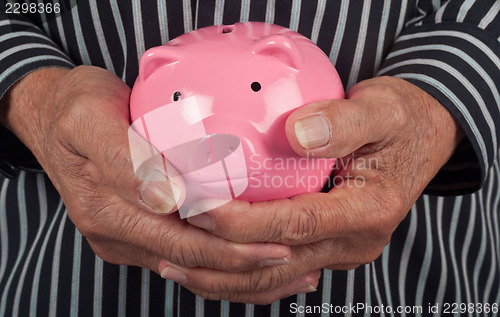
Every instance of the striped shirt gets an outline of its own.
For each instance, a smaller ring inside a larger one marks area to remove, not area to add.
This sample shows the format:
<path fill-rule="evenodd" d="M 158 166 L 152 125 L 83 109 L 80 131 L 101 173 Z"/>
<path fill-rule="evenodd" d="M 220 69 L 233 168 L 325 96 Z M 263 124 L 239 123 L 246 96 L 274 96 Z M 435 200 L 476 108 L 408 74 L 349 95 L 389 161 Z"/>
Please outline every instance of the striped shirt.
<path fill-rule="evenodd" d="M 363 1 L 333 0 L 120 0 L 79 0 L 60 1 L 60 14 L 49 13 L 22 15 L 5 13 L 7 8 L 3 2 L 0 6 L 0 97 L 19 79 L 35 69 L 51 66 L 72 67 L 83 64 L 103 67 L 116 74 L 131 87 L 138 72 L 138 60 L 145 50 L 194 29 L 219 23 L 230 24 L 240 21 L 263 21 L 288 27 L 310 38 L 321 47 L 335 65 L 347 89 L 359 81 L 378 75 L 398 76 L 420 87 L 438 99 L 457 119 L 466 135 L 454 155 L 430 184 L 393 235 L 391 242 L 376 261 L 348 272 L 324 270 L 316 293 L 296 295 L 265 306 L 205 300 L 145 269 L 107 264 L 95 256 L 85 240 L 68 219 L 64 204 L 45 174 L 20 170 L 34 167 L 32 158 L 13 136 L 1 127 L 0 169 L 11 178 L 0 178 L 0 316 L 126 316 L 302 316 L 305 305 L 318 313 L 307 316 L 332 316 L 340 310 L 347 316 L 355 315 L 378 316 L 383 306 L 386 316 L 440 315 L 447 307 L 451 313 L 455 304 L 477 304 L 463 315 L 475 316 L 481 310 L 488 315 L 498 315 L 491 305 L 500 303 L 500 165 L 498 154 L 500 134 L 495 125 L 500 119 L 500 1 L 486 0 L 367 0 Z M 350 308 L 366 304 L 370 309 L 355 311 Z M 440 308 L 435 315 L 433 306 L 437 304 Z"/>

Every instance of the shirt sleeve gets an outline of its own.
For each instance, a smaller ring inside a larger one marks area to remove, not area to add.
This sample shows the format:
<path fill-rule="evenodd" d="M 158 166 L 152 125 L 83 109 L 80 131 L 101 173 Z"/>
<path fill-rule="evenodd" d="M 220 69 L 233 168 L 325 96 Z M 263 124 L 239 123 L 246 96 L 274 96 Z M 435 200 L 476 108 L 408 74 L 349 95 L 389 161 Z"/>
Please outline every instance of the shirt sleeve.
<path fill-rule="evenodd" d="M 466 136 L 450 160 L 440 171 L 428 186 L 426 192 L 431 194 L 452 195 L 469 193 L 479 189 L 485 182 L 498 153 L 499 128 L 495 126 L 500 120 L 500 1 L 482 1 L 448 0 L 439 8 L 418 7 L 421 16 L 409 23 L 401 32 L 386 58 L 378 74 L 400 77 L 418 86 L 432 95 L 451 112 L 461 126 Z"/>
<path fill-rule="evenodd" d="M 61 67 L 70 68 L 74 67 L 73 63 L 57 44 L 52 41 L 49 36 L 28 17 L 23 15 L 6 13 L 5 3 L 1 3 L 0 8 L 0 98 L 2 98 L 12 85 L 32 71 L 46 67 Z M 15 177 L 18 169 L 40 170 L 40 167 L 31 153 L 13 134 L 0 124 L 0 172 L 8 177 Z"/>

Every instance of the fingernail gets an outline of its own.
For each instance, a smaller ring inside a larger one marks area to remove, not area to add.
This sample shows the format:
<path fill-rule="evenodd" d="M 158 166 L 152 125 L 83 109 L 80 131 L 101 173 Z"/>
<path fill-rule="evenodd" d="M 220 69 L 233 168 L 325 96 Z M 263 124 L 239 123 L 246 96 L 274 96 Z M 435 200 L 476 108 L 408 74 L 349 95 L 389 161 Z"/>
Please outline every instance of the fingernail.
<path fill-rule="evenodd" d="M 194 216 L 187 219 L 188 222 L 193 225 L 200 228 L 204 229 L 208 231 L 213 231 L 215 228 L 215 223 L 212 217 L 207 214 L 201 214 Z"/>
<path fill-rule="evenodd" d="M 260 267 L 270 267 L 284 265 L 289 264 L 289 260 L 285 257 L 281 257 L 283 258 L 271 259 L 265 259 L 259 262 Z"/>
<path fill-rule="evenodd" d="M 314 292 L 317 290 L 312 284 L 308 284 L 301 287 L 300 287 L 293 292 L 292 295 L 299 294 L 309 293 Z"/>
<path fill-rule="evenodd" d="M 180 284 L 185 284 L 187 280 L 185 274 L 180 271 L 170 266 L 167 266 L 160 274 L 162 278 L 174 281 Z"/>
<path fill-rule="evenodd" d="M 174 211 L 181 194 L 180 188 L 166 176 L 156 170 L 152 170 L 144 179 L 144 181 L 140 189 L 140 195 L 143 201 L 157 213 L 169 213 Z"/>
<path fill-rule="evenodd" d="M 312 149 L 320 147 L 325 145 L 329 143 L 331 134 L 329 123 L 323 115 L 314 115 L 307 117 L 303 118 L 295 122 L 295 133 L 300 145 L 306 149 Z"/>

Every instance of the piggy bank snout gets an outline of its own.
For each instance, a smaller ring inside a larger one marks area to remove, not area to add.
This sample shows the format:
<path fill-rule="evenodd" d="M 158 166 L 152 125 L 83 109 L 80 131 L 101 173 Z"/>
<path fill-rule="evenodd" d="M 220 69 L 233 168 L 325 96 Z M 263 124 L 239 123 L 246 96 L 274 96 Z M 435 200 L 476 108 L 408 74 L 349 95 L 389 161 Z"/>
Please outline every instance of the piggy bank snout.
<path fill-rule="evenodd" d="M 164 151 L 164 156 L 180 173 L 186 186 L 187 194 L 186 198 L 187 206 L 208 199 L 220 199 L 227 201 L 234 199 L 243 193 L 246 189 L 248 185 L 247 168 L 245 157 L 239 137 L 231 134 L 211 134 L 204 137 L 189 141 Z"/>
<path fill-rule="evenodd" d="M 214 183 L 233 178 L 247 178 L 247 170 L 240 139 L 239 137 L 231 134 L 211 134 L 204 137 L 181 144 L 164 151 L 164 154 L 167 159 L 184 177 L 188 178 L 193 182 L 204 184 Z"/>
<path fill-rule="evenodd" d="M 239 137 L 229 134 L 212 134 L 203 141 L 203 147 L 209 147 L 209 152 L 212 156 L 208 159 L 210 163 L 219 161 L 223 160 L 228 156 L 235 152 L 241 144 Z"/>
<path fill-rule="evenodd" d="M 184 171 L 188 173 L 197 170 L 204 168 L 208 166 L 225 160 L 229 156 L 236 151 L 241 144 L 240 140 L 237 136 L 229 134 L 211 134 L 207 136 L 187 143 L 183 146 L 180 146 L 179 149 L 173 149 L 174 151 L 179 150 L 185 153 L 185 163 L 186 165 Z"/>

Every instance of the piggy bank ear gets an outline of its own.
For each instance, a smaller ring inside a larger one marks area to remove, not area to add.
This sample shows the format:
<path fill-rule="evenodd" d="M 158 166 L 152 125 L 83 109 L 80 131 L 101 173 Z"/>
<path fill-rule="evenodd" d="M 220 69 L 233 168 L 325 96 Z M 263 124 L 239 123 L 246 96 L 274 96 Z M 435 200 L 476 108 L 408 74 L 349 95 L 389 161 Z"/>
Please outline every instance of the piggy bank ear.
<path fill-rule="evenodd" d="M 178 55 L 179 48 L 174 46 L 161 46 L 152 48 L 146 51 L 141 58 L 140 62 L 139 71 L 139 76 L 140 80 L 144 81 L 145 80 L 160 67 L 171 66 L 176 63 L 180 60 L 179 53 Z"/>
<path fill-rule="evenodd" d="M 289 37 L 285 35 L 276 34 L 259 39 L 255 44 L 253 51 L 254 54 L 261 55 L 277 57 L 288 66 L 298 70 L 303 62 L 301 53 L 299 48 L 295 42 Z"/>

